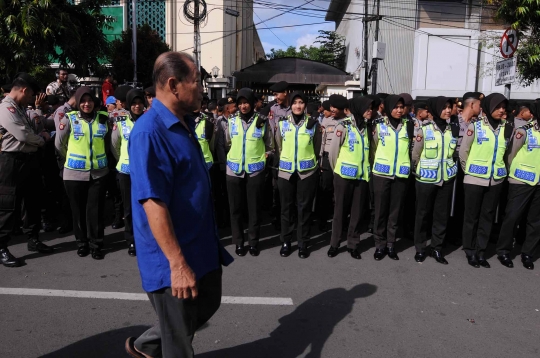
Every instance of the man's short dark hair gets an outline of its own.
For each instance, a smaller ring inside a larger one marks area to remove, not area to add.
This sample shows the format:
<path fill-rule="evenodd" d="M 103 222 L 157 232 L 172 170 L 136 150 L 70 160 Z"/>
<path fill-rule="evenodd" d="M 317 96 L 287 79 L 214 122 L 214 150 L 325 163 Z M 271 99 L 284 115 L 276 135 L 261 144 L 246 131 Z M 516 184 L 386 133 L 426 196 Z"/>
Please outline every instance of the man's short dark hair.
<path fill-rule="evenodd" d="M 176 78 L 179 81 L 184 81 L 186 77 L 190 74 L 192 70 L 190 64 L 194 62 L 193 58 L 188 54 L 181 52 L 171 52 L 162 53 L 156 60 L 153 69 L 153 83 L 156 88 L 162 88 L 167 84 L 167 80 L 172 77 Z"/>
<path fill-rule="evenodd" d="M 208 111 L 212 111 L 216 109 L 217 107 L 217 102 L 213 101 L 211 101 L 209 102 L 207 107 Z"/>

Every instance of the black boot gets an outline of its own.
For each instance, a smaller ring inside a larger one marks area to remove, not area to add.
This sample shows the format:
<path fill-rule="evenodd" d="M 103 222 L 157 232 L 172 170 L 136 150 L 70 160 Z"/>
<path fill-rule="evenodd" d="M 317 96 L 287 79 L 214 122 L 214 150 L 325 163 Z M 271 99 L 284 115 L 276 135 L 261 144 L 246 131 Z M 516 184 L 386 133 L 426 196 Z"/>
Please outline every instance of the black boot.
<path fill-rule="evenodd" d="M 28 251 L 35 252 L 46 253 L 50 253 L 54 250 L 52 248 L 39 241 L 38 239 L 34 238 L 33 238 L 29 240 L 27 245 Z"/>
<path fill-rule="evenodd" d="M 9 267 L 18 267 L 22 265 L 22 264 L 21 260 L 15 257 L 11 254 L 7 248 L 5 249 L 0 249 L 0 261 L 4 266 Z"/>
<path fill-rule="evenodd" d="M 289 242 L 284 242 L 282 245 L 280 252 L 280 255 L 283 257 L 288 257 L 291 253 L 291 243 Z"/>

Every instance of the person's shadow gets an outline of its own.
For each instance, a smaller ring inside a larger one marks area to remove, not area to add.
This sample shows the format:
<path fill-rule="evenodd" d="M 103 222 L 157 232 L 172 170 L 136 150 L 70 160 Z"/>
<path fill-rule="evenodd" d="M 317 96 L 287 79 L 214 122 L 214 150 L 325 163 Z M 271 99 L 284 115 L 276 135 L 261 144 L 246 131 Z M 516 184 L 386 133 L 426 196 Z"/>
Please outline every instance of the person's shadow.
<path fill-rule="evenodd" d="M 311 358 L 321 357 L 323 347 L 338 323 L 352 312 L 356 299 L 367 297 L 376 292 L 377 286 L 367 283 L 363 283 L 350 289 L 338 288 L 327 290 L 304 302 L 290 314 L 279 319 L 280 325 L 266 338 L 234 347 L 222 349 L 196 355 L 200 358 L 253 358 L 272 357 L 289 358 L 298 357 L 310 346 L 310 350 L 306 357 Z"/>

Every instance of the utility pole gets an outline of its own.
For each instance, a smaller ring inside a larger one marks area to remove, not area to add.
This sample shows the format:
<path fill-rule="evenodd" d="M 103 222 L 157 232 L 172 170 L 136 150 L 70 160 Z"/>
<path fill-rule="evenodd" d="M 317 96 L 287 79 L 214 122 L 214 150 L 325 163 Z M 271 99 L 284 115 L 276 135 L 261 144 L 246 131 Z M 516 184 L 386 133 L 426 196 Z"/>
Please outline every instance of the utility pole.
<path fill-rule="evenodd" d="M 134 65 L 134 70 L 133 81 L 136 87 L 137 81 L 137 11 L 136 0 L 132 0 L 132 58 Z"/>
<path fill-rule="evenodd" d="M 369 74 L 368 57 L 368 23 L 367 18 L 369 6 L 368 0 L 364 0 L 364 20 L 363 24 L 364 40 L 363 58 L 364 74 L 364 90 L 367 95 L 368 81 Z"/>
<path fill-rule="evenodd" d="M 194 0 L 194 50 L 193 52 L 196 66 L 199 71 L 200 69 L 201 64 L 201 60 L 200 53 L 201 55 L 200 46 L 201 42 L 200 37 L 200 30 L 199 7 L 199 0 Z"/>
<path fill-rule="evenodd" d="M 374 58 L 372 60 L 372 72 L 373 70 L 372 77 L 372 95 L 375 95 L 377 92 L 377 81 L 378 63 L 378 59 Z M 377 0 L 376 24 L 375 32 L 375 36 L 374 37 L 376 43 L 378 41 L 379 29 L 379 24 L 380 4 L 380 0 Z"/>

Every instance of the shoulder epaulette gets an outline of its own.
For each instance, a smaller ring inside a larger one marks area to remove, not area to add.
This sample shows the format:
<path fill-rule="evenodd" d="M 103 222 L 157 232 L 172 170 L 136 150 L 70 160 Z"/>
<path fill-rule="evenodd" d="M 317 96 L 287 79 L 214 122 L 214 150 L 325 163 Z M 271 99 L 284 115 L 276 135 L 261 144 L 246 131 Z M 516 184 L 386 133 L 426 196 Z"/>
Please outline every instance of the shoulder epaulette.
<path fill-rule="evenodd" d="M 376 124 L 384 123 L 385 122 L 385 118 L 379 118 L 375 120 L 374 119 L 373 123 Z"/>
<path fill-rule="evenodd" d="M 280 118 L 279 116 L 278 122 L 280 121 L 284 121 L 288 120 L 288 117 L 290 116 L 281 116 Z"/>
<path fill-rule="evenodd" d="M 427 126 L 432 124 L 433 123 L 429 121 L 425 121 L 421 123 L 421 125 L 422 127 Z"/>
<path fill-rule="evenodd" d="M 534 126 L 534 124 L 529 122 L 530 123 L 528 123 L 523 126 L 516 128 L 518 129 L 522 129 L 526 131 L 529 129 L 533 128 Z"/>

